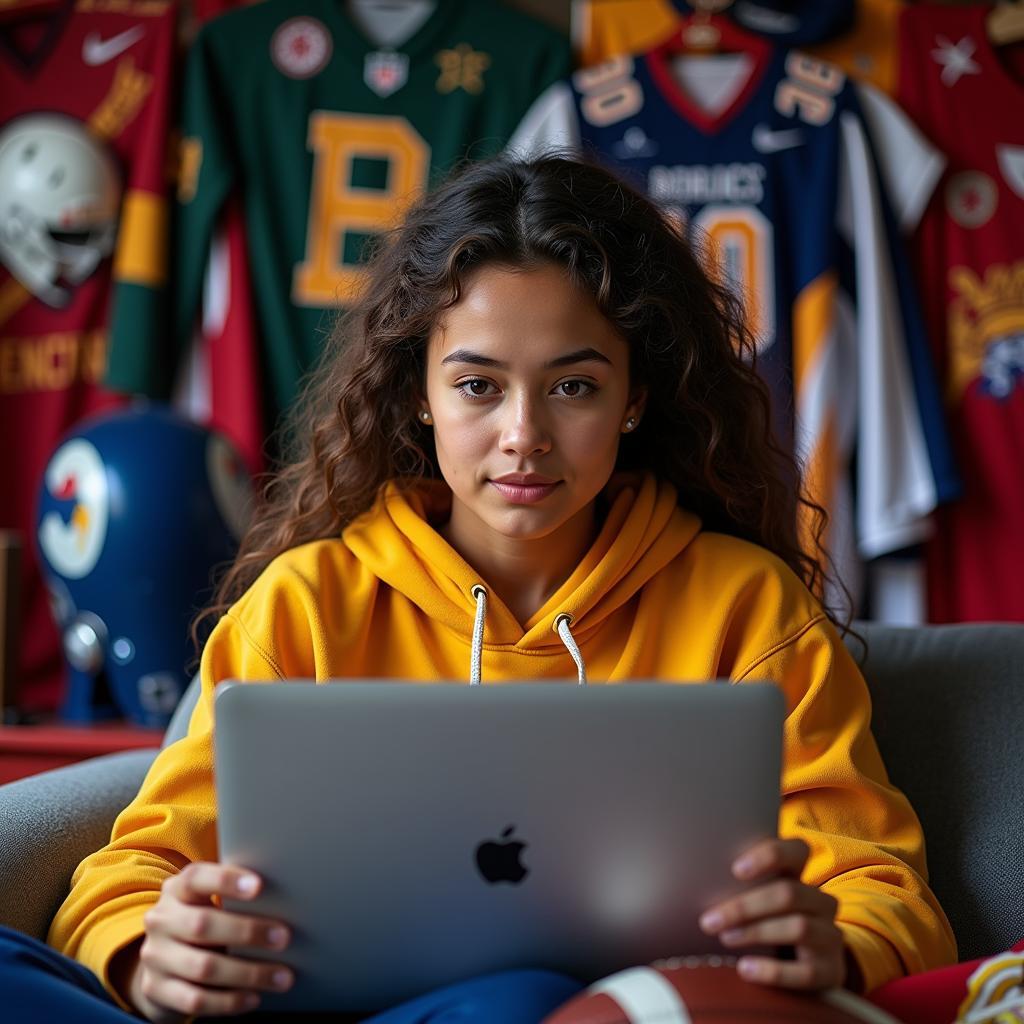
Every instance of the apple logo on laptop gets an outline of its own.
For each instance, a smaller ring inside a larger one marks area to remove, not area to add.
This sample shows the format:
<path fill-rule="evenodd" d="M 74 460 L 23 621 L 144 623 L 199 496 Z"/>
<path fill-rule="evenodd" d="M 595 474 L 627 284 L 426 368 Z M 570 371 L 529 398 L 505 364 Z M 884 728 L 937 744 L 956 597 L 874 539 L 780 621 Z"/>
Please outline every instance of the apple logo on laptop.
<path fill-rule="evenodd" d="M 510 838 L 515 829 L 515 825 L 510 825 L 500 836 L 506 842 L 487 841 L 480 844 L 476 850 L 476 861 L 478 868 L 484 879 L 490 883 L 507 882 L 511 884 L 520 884 L 530 870 L 521 863 L 522 852 L 528 844 Z"/>

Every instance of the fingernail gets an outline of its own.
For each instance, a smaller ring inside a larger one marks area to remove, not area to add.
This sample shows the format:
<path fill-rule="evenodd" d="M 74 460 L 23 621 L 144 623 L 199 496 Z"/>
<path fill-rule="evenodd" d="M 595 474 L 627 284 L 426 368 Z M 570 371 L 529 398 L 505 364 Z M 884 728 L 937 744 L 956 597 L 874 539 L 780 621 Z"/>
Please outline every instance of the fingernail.
<path fill-rule="evenodd" d="M 727 944 L 737 942 L 741 940 L 743 936 L 743 929 L 729 929 L 720 933 L 718 937 L 722 942 Z"/>
<path fill-rule="evenodd" d="M 283 970 L 276 970 L 272 976 L 272 983 L 275 988 L 279 990 L 284 990 L 290 987 L 292 980 L 290 972 Z"/>
<path fill-rule="evenodd" d="M 754 980 L 760 976 L 760 965 L 755 961 L 743 958 L 738 961 L 737 968 L 740 975 L 744 978 Z"/>
<path fill-rule="evenodd" d="M 700 921 L 700 926 L 706 932 L 715 932 L 722 928 L 725 923 L 723 915 L 717 911 L 710 911 L 701 916 Z"/>
<path fill-rule="evenodd" d="M 255 893 L 258 887 L 258 881 L 256 877 L 251 875 L 244 875 L 239 877 L 236 883 L 237 890 L 241 893 L 247 895 Z"/>
<path fill-rule="evenodd" d="M 268 930 L 267 937 L 269 945 L 280 948 L 286 946 L 288 939 L 288 935 L 286 929 L 279 927 L 273 927 Z"/>
<path fill-rule="evenodd" d="M 756 869 L 756 860 L 751 857 L 742 857 L 734 863 L 734 871 L 735 875 L 741 878 L 746 878 L 753 874 Z"/>

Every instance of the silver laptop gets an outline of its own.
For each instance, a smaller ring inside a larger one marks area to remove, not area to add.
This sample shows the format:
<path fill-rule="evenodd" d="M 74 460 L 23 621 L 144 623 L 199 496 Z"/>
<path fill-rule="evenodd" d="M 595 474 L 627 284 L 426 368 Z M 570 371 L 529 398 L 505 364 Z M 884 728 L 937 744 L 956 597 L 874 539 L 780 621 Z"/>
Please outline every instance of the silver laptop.
<path fill-rule="evenodd" d="M 258 900 L 227 906 L 280 918 L 293 927 L 293 942 L 283 954 L 237 949 L 243 955 L 279 959 L 294 967 L 297 982 L 287 994 L 263 996 L 265 1009 L 377 1011 L 446 984 L 506 968 L 535 967 L 563 971 L 585 982 L 657 958 L 722 950 L 698 929 L 697 918 L 709 905 L 742 888 L 729 874 L 737 853 L 777 831 L 784 699 L 773 684 L 682 684 L 636 682 L 608 685 L 538 682 L 482 685 L 342 680 L 323 685 L 301 682 L 220 685 L 214 707 L 220 859 L 260 872 L 266 885 Z"/>

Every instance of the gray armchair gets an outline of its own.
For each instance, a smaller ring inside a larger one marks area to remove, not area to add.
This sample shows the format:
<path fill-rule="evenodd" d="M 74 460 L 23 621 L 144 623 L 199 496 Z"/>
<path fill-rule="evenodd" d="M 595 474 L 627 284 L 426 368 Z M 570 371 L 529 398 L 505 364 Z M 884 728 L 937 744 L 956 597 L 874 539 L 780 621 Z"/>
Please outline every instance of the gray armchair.
<path fill-rule="evenodd" d="M 115 818 L 136 794 L 159 748 L 110 754 L 38 774 L 0 786 L 0 923 L 45 940 L 50 922 L 67 894 L 76 864 L 109 840 Z M 183 736 L 200 690 L 197 676 L 180 702 L 166 730 L 162 746 L 166 746 Z"/>
<path fill-rule="evenodd" d="M 893 782 L 904 790 L 920 816 L 926 837 L 931 884 L 952 922 L 963 960 L 998 952 L 1024 938 L 1024 625 L 969 625 L 899 628 L 857 623 L 869 646 L 861 663 L 874 700 L 873 729 Z M 42 938 L 66 893 L 72 872 L 80 859 L 107 841 L 114 818 L 136 792 L 156 749 L 105 756 L 0 786 L 0 922 Z M 165 745 L 183 734 L 198 690 L 194 682 L 166 733 Z M 863 652 L 855 637 L 846 641 L 859 661 Z"/>

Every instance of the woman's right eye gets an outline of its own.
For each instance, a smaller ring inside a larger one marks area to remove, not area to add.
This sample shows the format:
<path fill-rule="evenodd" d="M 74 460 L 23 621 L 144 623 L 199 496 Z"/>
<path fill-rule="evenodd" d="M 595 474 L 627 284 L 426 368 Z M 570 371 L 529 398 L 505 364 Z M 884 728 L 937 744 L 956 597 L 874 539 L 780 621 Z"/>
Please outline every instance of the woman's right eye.
<path fill-rule="evenodd" d="M 490 382 L 479 378 L 473 378 L 461 382 L 455 386 L 462 394 L 466 398 L 473 398 L 484 397 L 489 393 L 487 389 L 494 387 Z"/>

